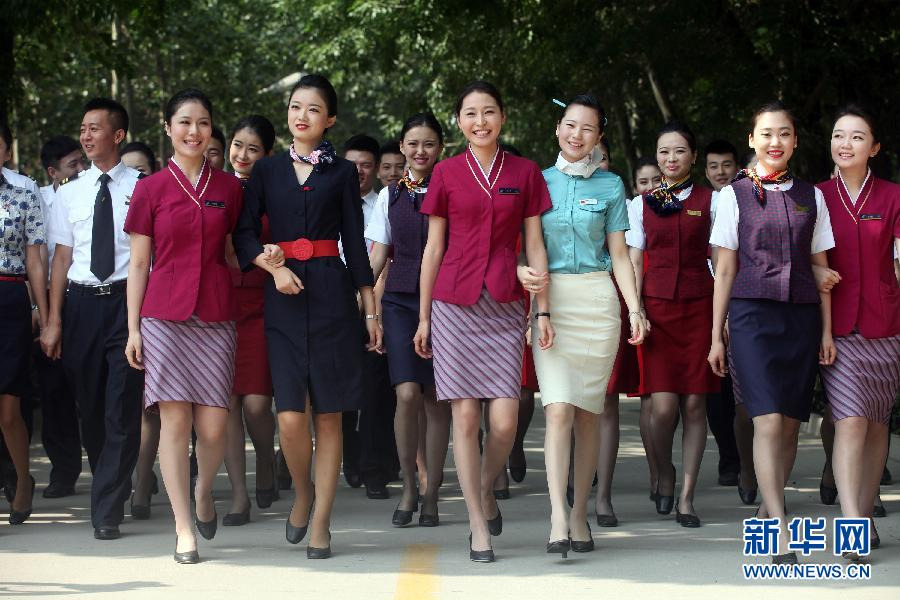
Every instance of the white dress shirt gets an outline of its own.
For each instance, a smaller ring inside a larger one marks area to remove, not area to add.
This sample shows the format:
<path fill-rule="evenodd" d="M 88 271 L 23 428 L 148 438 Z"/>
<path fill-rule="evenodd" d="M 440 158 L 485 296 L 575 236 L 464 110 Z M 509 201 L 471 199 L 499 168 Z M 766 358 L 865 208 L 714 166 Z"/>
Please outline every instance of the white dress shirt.
<path fill-rule="evenodd" d="M 626 241 L 627 245 L 644 251 L 646 247 L 646 236 L 643 224 L 644 204 L 642 196 L 635 196 L 627 205 L 630 228 L 625 234 Z M 717 212 L 717 199 L 718 193 L 714 191 L 712 194 L 710 210 L 711 223 L 715 223 Z M 689 197 L 693 189 L 693 185 L 674 194 L 676 198 L 683 201 Z"/>
<path fill-rule="evenodd" d="M 380 195 L 373 190 L 372 190 L 361 198 L 364 223 L 364 231 L 368 226 L 376 201 Z M 343 251 L 342 242 L 339 237 L 338 244 L 339 254 L 342 261 L 346 262 Z M 368 254 L 371 254 L 372 244 L 366 243 L 366 249 Z"/>
<path fill-rule="evenodd" d="M 42 211 L 44 218 L 45 228 L 48 238 L 47 248 L 48 252 L 48 276 L 52 268 L 52 264 L 55 248 L 55 243 L 51 242 L 49 238 L 52 226 L 50 222 L 52 212 L 52 208 L 55 201 L 56 193 L 53 184 L 40 187 L 40 199 Z"/>
<path fill-rule="evenodd" d="M 76 179 L 58 187 L 53 205 L 48 237 L 50 243 L 68 246 L 73 249 L 73 262 L 68 274 L 69 280 L 86 285 L 96 285 L 124 280 L 127 278 L 130 259 L 130 238 L 123 228 L 133 190 L 138 180 L 139 172 L 120 162 L 108 172 L 110 179 L 108 186 L 112 199 L 114 231 L 114 271 L 105 282 L 100 282 L 90 270 L 94 206 L 100 187 L 101 170 L 94 165 Z"/>
<path fill-rule="evenodd" d="M 380 243 L 386 245 L 392 245 L 391 227 L 388 216 L 389 200 L 389 188 L 385 187 L 378 194 L 377 199 L 371 212 L 365 230 L 365 236 L 367 240 Z"/>
<path fill-rule="evenodd" d="M 718 200 L 718 215 L 714 222 L 713 228 L 709 244 L 738 251 L 739 241 L 738 227 L 740 218 L 737 200 L 732 185 L 727 185 L 720 190 Z M 814 188 L 817 212 L 814 227 L 811 245 L 811 255 L 834 248 L 835 244 L 833 233 L 830 221 L 830 215 L 822 193 L 818 188 Z M 781 185 L 771 184 L 764 184 L 763 188 L 768 191 L 789 191 L 793 185 L 794 181 L 790 180 Z"/>

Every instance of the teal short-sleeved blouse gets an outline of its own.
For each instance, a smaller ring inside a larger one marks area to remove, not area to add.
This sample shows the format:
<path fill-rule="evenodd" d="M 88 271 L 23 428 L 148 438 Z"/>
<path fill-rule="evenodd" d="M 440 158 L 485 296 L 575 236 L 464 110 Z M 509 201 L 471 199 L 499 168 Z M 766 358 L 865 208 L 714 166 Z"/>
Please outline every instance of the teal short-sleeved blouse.
<path fill-rule="evenodd" d="M 589 178 L 565 174 L 555 166 L 544 170 L 543 174 L 550 192 L 552 208 L 541 216 L 550 273 L 580 274 L 601 271 L 611 271 L 612 265 L 605 238 L 608 233 L 629 230 L 629 222 L 625 201 L 625 187 L 620 177 L 607 171 L 595 170 Z"/>

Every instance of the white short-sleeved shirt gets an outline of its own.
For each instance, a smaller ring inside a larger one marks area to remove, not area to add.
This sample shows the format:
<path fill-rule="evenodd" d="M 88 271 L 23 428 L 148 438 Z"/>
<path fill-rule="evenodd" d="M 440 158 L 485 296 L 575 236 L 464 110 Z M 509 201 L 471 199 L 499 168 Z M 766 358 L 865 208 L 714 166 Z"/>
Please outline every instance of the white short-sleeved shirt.
<path fill-rule="evenodd" d="M 37 198 L 42 198 L 38 184 L 31 178 L 5 167 L 1 167 L 0 170 L 7 182 L 14 186 L 25 189 L 34 193 Z"/>
<path fill-rule="evenodd" d="M 626 242 L 628 246 L 642 250 L 646 249 L 646 236 L 643 224 L 644 204 L 642 196 L 637 196 L 627 203 L 630 228 L 625 234 Z M 716 218 L 717 204 L 717 199 L 718 193 L 713 190 L 711 201 L 710 212 L 711 222 L 715 222 Z M 689 197 L 693 189 L 693 185 L 674 194 L 676 198 L 683 201 Z"/>
<path fill-rule="evenodd" d="M 391 228 L 388 216 L 389 198 L 389 188 L 385 187 L 379 193 L 373 208 L 365 230 L 365 236 L 368 240 L 386 245 L 391 245 L 392 241 Z"/>
<path fill-rule="evenodd" d="M 57 190 L 51 213 L 48 239 L 50 243 L 68 246 L 73 249 L 73 261 L 68 273 L 68 279 L 80 284 L 93 285 L 126 280 L 130 261 L 130 237 L 123 229 L 131 197 L 140 173 L 120 162 L 108 172 L 111 179 L 108 186 L 112 199 L 114 231 L 114 271 L 105 282 L 100 282 L 90 269 L 94 206 L 100 187 L 101 170 L 93 165 L 76 179 L 60 186 Z"/>
<path fill-rule="evenodd" d="M 710 244 L 737 251 L 739 247 L 739 236 L 738 232 L 739 218 L 739 208 L 733 187 L 729 184 L 720 190 L 717 205 L 717 214 L 710 239 Z M 835 244 L 829 213 L 823 194 L 818 188 L 814 188 L 817 212 L 811 244 L 811 255 L 834 248 Z M 768 191 L 789 191 L 793 185 L 793 179 L 781 185 L 769 184 L 764 184 L 763 188 Z"/>
<path fill-rule="evenodd" d="M 379 195 L 373 190 L 369 190 L 371 191 L 361 198 L 364 224 L 364 229 L 367 228 L 377 199 Z M 340 238 L 338 240 L 338 245 L 339 255 L 342 261 L 346 262 L 343 252 L 342 242 Z M 372 244 L 366 244 L 367 253 L 371 254 Z"/>
<path fill-rule="evenodd" d="M 52 184 L 46 186 L 40 187 L 40 194 L 39 196 L 46 230 L 48 238 L 47 248 L 48 252 L 48 276 L 49 270 L 52 266 L 55 247 L 55 243 L 49 241 L 50 232 L 52 227 L 50 220 L 52 213 L 52 208 L 57 193 Z"/>

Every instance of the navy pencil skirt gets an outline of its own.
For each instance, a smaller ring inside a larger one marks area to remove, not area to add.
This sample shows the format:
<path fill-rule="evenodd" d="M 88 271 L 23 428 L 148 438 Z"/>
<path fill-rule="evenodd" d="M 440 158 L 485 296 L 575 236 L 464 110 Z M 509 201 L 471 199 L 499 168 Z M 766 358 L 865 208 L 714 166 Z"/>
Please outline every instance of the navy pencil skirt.
<path fill-rule="evenodd" d="M 818 353 L 821 341 L 821 317 L 819 304 L 798 304 L 768 300 L 731 298 L 729 316 L 730 347 L 735 373 L 735 380 L 739 380 L 741 399 L 751 417 L 775 413 L 803 421 L 809 419 L 818 364 Z"/>
<path fill-rule="evenodd" d="M 406 382 L 417 382 L 424 388 L 434 386 L 434 374 L 431 360 L 424 359 L 417 355 L 414 348 L 413 340 L 419 324 L 419 295 L 414 293 L 385 292 L 382 298 L 382 320 L 384 331 L 384 339 L 391 384 L 395 386 Z"/>

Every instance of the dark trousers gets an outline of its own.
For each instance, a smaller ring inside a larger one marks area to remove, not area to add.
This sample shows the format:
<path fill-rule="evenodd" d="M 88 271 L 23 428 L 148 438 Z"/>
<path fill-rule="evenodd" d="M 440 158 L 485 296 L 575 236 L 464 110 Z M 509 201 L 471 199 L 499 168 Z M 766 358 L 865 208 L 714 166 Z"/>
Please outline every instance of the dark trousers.
<path fill-rule="evenodd" d="M 718 471 L 720 475 L 740 472 L 740 460 L 737 448 L 734 427 L 735 407 L 731 376 L 727 375 L 722 381 L 721 393 L 707 395 L 707 414 L 709 427 L 713 435 L 719 450 L 719 456 Z"/>
<path fill-rule="evenodd" d="M 63 364 L 81 414 L 82 436 L 93 475 L 91 495 L 91 514 L 93 527 L 119 524 L 124 516 L 124 505 L 131 491 L 131 475 L 136 464 L 139 448 L 144 373 L 129 366 L 124 353 L 127 336 L 126 300 L 124 292 L 103 296 L 83 295 L 70 290 L 66 300 L 63 328 Z"/>
<path fill-rule="evenodd" d="M 36 344 L 33 353 L 33 358 L 38 375 L 42 419 L 41 434 L 43 447 L 51 463 L 50 482 L 58 482 L 68 485 L 74 485 L 82 470 L 82 456 L 78 417 L 74 396 L 66 378 L 65 372 L 61 361 L 49 359 L 41 350 L 40 346 Z"/>
<path fill-rule="evenodd" d="M 364 484 L 379 486 L 389 483 L 396 468 L 396 447 L 394 435 L 393 420 L 396 407 L 396 397 L 389 380 L 386 357 L 369 351 L 365 356 L 364 363 L 366 387 L 362 406 L 360 410 L 343 413 L 343 443 L 345 470 L 358 471 Z"/>

